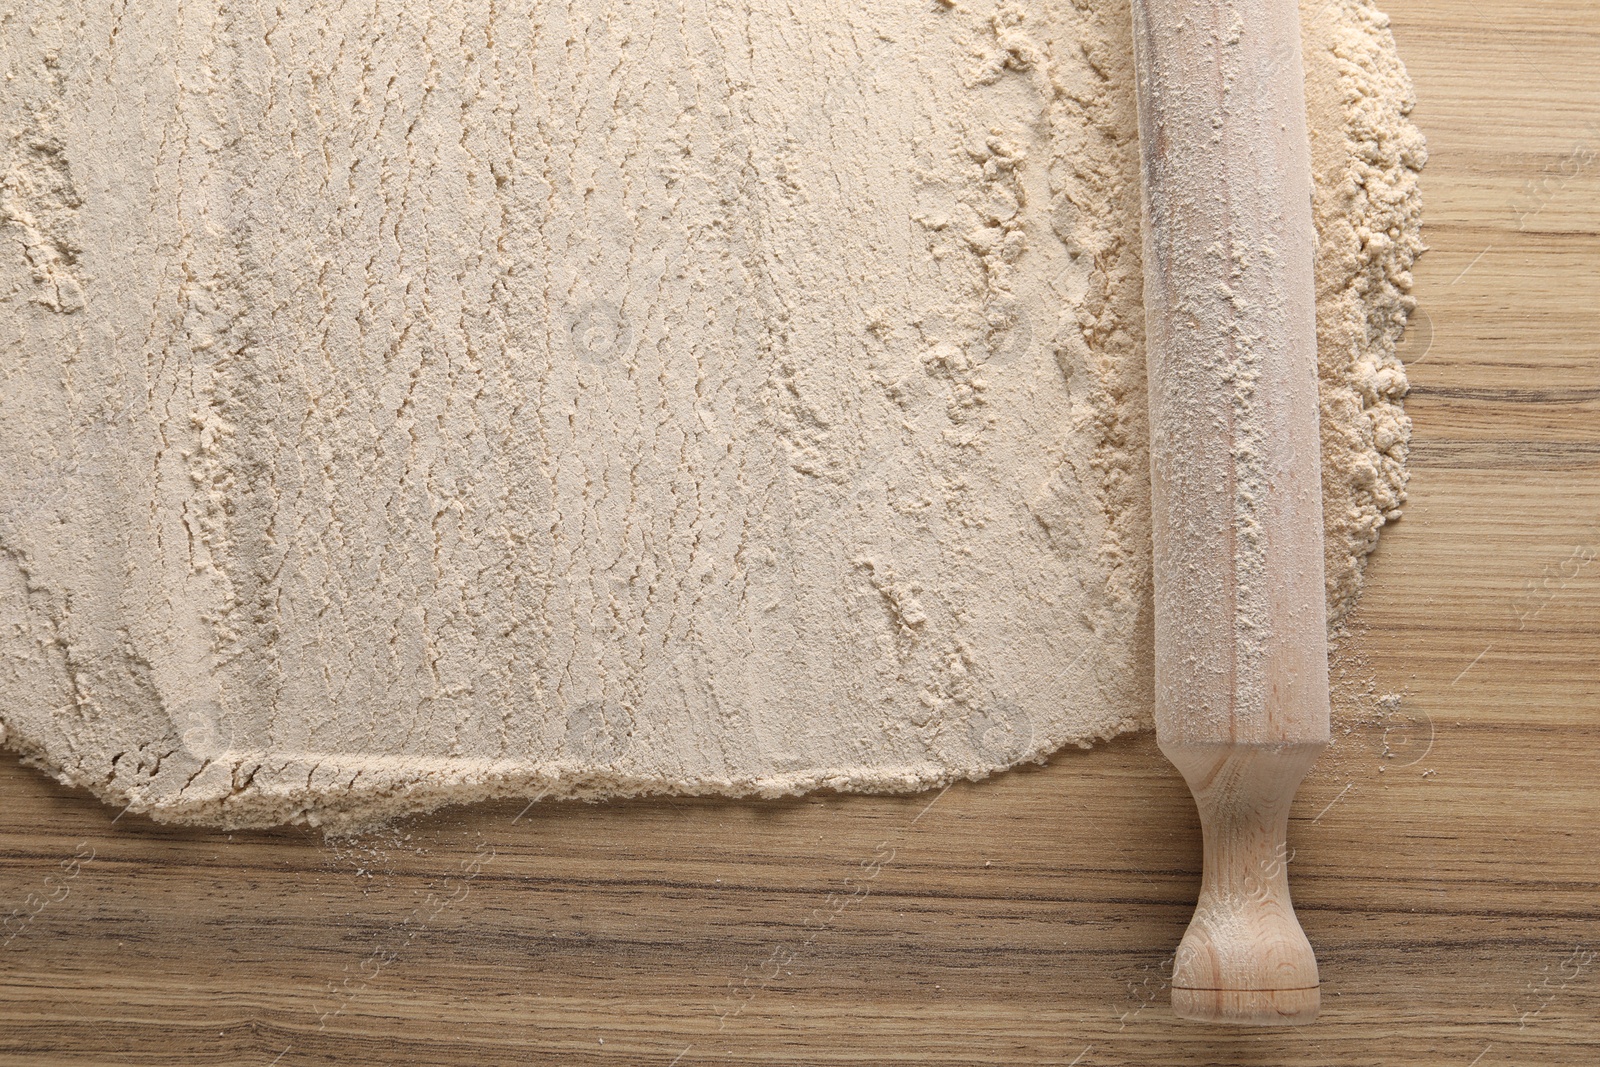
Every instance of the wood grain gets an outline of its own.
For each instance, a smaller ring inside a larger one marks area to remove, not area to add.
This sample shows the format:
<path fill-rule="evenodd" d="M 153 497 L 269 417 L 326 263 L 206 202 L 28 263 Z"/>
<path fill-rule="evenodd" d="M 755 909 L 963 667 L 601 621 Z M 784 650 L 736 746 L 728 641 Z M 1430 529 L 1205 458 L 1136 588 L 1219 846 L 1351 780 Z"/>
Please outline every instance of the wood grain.
<path fill-rule="evenodd" d="M 1162 977 L 1196 898 L 1200 856 L 1193 801 L 1145 735 L 931 798 L 819 797 L 771 805 L 683 800 L 531 810 L 503 804 L 443 813 L 366 840 L 329 845 L 305 832 L 213 834 L 155 826 L 53 785 L 9 756 L 0 762 L 0 912 L 57 895 L 0 950 L 0 1064 L 173 1064 L 936 1064 L 1591 1065 L 1600 1057 L 1600 558 L 1600 212 L 1600 165 L 1550 182 L 1576 150 L 1600 148 L 1600 20 L 1589 0 L 1552 0 L 1529 9 L 1503 1 L 1431 0 L 1396 7 L 1393 27 L 1417 84 L 1432 158 L 1425 180 L 1429 253 L 1416 273 L 1427 324 L 1412 340 L 1416 448 L 1407 518 L 1385 535 L 1361 617 L 1366 632 L 1339 652 L 1334 744 L 1300 792 L 1290 825 L 1296 910 L 1320 954 L 1323 1017 L 1295 1032 L 1198 1027 L 1172 1018 Z M 1387 714 L 1370 697 L 1403 696 Z"/>

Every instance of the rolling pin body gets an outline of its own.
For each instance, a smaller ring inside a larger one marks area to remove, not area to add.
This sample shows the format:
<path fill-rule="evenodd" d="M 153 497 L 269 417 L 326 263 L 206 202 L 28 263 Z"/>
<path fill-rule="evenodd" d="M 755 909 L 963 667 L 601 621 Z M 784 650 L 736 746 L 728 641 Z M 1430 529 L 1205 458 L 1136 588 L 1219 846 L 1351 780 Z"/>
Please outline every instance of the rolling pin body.
<path fill-rule="evenodd" d="M 1173 1005 L 1186 1018 L 1256 1024 L 1300 1023 L 1315 1018 L 1319 1002 L 1316 960 L 1291 907 L 1287 881 L 1286 819 L 1295 788 L 1328 741 L 1329 715 L 1313 266 L 1312 188 L 1297 7 L 1293 0 L 1133 0 L 1134 36 L 1144 194 L 1144 270 L 1153 496 L 1157 732 L 1160 748 L 1187 779 L 1200 810 L 1205 852 L 1201 898 L 1174 961 Z"/>

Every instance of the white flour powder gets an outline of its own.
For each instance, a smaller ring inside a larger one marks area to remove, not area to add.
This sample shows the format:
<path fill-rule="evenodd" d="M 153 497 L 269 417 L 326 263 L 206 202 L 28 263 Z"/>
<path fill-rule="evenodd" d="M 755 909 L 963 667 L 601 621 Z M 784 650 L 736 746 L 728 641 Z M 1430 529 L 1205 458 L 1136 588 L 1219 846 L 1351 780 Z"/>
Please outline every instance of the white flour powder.
<path fill-rule="evenodd" d="M 993 771 L 1149 723 L 1149 562 L 1135 125 L 1128 9 L 1115 0 L 818 4 L 435 0 L 419 3 L 28 0 L 0 6 L 0 332 L 0 719 L 6 742 L 63 780 L 160 818 L 225 824 L 344 823 L 492 795 L 609 796 L 659 791 L 776 795 L 808 789 L 908 790 Z M 1320 233 L 1319 298 L 1330 604 L 1338 615 L 1357 595 L 1361 561 L 1401 502 L 1407 429 L 1394 342 L 1409 311 L 1422 148 L 1386 23 L 1364 0 L 1314 0 L 1304 10 Z"/>

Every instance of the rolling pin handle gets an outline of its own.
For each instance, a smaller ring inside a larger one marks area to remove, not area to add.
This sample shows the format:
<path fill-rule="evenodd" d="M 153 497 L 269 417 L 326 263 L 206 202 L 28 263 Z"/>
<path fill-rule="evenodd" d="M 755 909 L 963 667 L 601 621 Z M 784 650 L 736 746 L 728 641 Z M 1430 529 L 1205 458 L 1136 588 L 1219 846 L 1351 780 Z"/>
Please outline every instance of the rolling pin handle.
<path fill-rule="evenodd" d="M 1325 746 L 1324 742 L 1276 745 L 1213 743 L 1163 745 L 1163 751 L 1184 775 L 1195 798 L 1203 827 L 1204 861 L 1201 892 L 1194 916 L 1174 957 L 1171 1003 L 1177 1016 L 1196 1021 L 1264 1026 L 1305 1024 L 1316 1018 L 1320 1003 L 1318 972 L 1314 953 L 1293 911 L 1288 883 L 1287 819 L 1295 789 Z"/>

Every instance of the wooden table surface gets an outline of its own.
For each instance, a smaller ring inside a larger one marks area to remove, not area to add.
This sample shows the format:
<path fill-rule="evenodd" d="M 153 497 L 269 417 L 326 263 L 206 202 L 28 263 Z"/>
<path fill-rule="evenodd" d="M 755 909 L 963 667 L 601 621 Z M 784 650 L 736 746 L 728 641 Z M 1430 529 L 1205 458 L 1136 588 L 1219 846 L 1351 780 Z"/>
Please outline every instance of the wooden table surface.
<path fill-rule="evenodd" d="M 1600 7 L 1592 0 L 1395 0 L 1393 27 L 1418 88 L 1432 160 L 1425 176 L 1427 254 L 1416 273 L 1423 314 L 1408 342 L 1415 432 L 1410 505 L 1377 554 L 1357 636 L 1339 654 L 1346 690 L 1334 747 L 1299 794 L 1292 830 L 1295 901 L 1324 968 L 1323 1018 L 1309 1029 L 1233 1031 L 1182 1023 L 1170 1015 L 1163 978 L 1198 889 L 1199 839 L 1190 797 L 1145 734 L 942 794 L 900 798 L 820 797 L 766 804 L 697 800 L 452 810 L 343 843 L 307 831 L 212 833 L 158 826 L 56 786 L 9 755 L 0 758 L 0 914 L 19 908 L 0 945 L 0 1064 L 631 1064 L 1266 1064 L 1547 1065 L 1600 1063 L 1600 205 Z"/>

